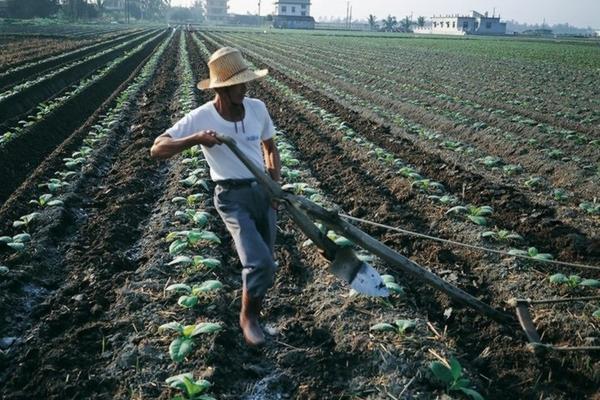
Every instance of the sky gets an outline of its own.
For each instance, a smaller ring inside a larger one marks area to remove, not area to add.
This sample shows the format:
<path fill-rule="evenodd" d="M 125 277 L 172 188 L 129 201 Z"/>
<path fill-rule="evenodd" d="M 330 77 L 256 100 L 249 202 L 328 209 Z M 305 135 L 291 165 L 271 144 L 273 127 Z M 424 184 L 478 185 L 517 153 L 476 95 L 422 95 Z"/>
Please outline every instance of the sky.
<path fill-rule="evenodd" d="M 600 0 L 367 0 L 349 0 L 353 10 L 353 19 L 366 19 L 369 14 L 374 14 L 379 20 L 390 14 L 399 18 L 412 14 L 416 16 L 422 15 L 428 17 L 441 14 L 466 14 L 473 10 L 481 12 L 489 11 L 491 15 L 495 7 L 502 19 L 530 23 L 542 23 L 545 18 L 547 24 L 567 23 L 581 27 L 590 27 L 600 29 Z M 346 0 L 312 0 L 311 15 L 316 18 L 333 16 L 345 17 L 346 11 Z M 239 14 L 256 13 L 258 9 L 258 0 L 229 0 L 230 12 Z M 265 15 L 272 12 L 274 0 L 262 0 L 261 14 Z M 194 0 L 172 0 L 171 5 L 190 5 Z"/>

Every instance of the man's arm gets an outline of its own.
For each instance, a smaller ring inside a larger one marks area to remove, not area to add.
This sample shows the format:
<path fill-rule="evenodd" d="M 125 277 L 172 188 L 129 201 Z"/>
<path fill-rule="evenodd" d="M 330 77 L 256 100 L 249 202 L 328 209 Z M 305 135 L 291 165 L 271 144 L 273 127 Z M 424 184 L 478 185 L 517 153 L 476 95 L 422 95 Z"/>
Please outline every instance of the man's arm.
<path fill-rule="evenodd" d="M 167 159 L 195 145 L 203 145 L 209 147 L 211 147 L 216 144 L 222 144 L 216 137 L 216 131 L 208 130 L 196 133 L 180 139 L 174 139 L 169 134 L 165 133 L 157 137 L 150 151 L 151 157 L 154 159 Z"/>
<path fill-rule="evenodd" d="M 262 142 L 265 158 L 265 163 L 268 171 L 272 179 L 279 183 L 281 176 L 281 167 L 280 156 L 276 145 L 273 139 L 271 138 Z"/>

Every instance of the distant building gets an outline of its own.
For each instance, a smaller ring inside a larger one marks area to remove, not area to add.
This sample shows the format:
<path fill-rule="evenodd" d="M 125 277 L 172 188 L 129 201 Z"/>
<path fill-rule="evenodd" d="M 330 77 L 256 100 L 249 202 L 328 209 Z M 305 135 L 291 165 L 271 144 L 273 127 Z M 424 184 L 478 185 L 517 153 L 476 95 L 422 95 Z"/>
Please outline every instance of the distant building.
<path fill-rule="evenodd" d="M 488 13 L 482 14 L 473 10 L 471 16 L 462 16 L 458 15 L 450 16 L 436 16 L 432 17 L 430 26 L 415 29 L 414 33 L 431 34 L 454 35 L 506 35 L 506 23 L 500 21 L 500 17 L 493 16 L 489 17 Z"/>
<path fill-rule="evenodd" d="M 275 3 L 275 12 L 273 18 L 273 27 L 278 28 L 307 29 L 315 29 L 315 20 L 310 14 L 310 0 L 277 0 Z"/>
<path fill-rule="evenodd" d="M 227 19 L 228 15 L 227 11 L 228 9 L 228 0 L 206 0 L 206 19 L 210 22 L 223 22 Z"/>

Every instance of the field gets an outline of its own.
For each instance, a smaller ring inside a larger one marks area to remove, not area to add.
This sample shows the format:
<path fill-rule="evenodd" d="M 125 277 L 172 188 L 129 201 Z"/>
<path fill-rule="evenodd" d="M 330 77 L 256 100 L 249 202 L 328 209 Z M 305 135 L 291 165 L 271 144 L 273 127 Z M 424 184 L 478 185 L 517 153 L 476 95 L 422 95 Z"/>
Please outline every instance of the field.
<path fill-rule="evenodd" d="M 170 399 L 179 393 L 164 381 L 186 371 L 213 384 L 206 392 L 217 399 L 394 399 L 477 398 L 475 391 L 487 399 L 600 399 L 600 351 L 567 348 L 600 346 L 600 185 L 600 47 L 598 41 L 426 38 L 386 35 L 360 35 L 275 31 L 214 30 L 194 32 L 150 26 L 130 28 L 76 26 L 44 30 L 11 29 L 0 34 L 0 321 L 0 397 L 4 399 Z M 212 93 L 195 90 L 195 82 L 208 76 L 206 62 L 211 53 L 224 45 L 238 47 L 256 68 L 270 68 L 268 78 L 251 84 L 249 95 L 265 101 L 278 130 L 277 141 L 284 165 L 284 180 L 296 192 L 356 218 L 500 251 L 496 254 L 443 243 L 361 223 L 357 226 L 426 269 L 507 314 L 515 315 L 509 299 L 597 298 L 589 300 L 531 306 L 533 320 L 543 342 L 564 348 L 534 355 L 518 322 L 501 324 L 459 304 L 400 269 L 375 258 L 371 262 L 383 274 L 391 275 L 399 287 L 385 300 L 357 295 L 326 271 L 327 263 L 282 212 L 276 249 L 279 271 L 262 316 L 268 336 L 267 346 L 258 350 L 245 347 L 238 324 L 241 290 L 240 267 L 230 239 L 212 204 L 212 183 L 200 151 L 192 149 L 170 161 L 151 161 L 148 152 L 155 138 L 187 112 L 211 99 Z M 454 357 L 463 369 L 445 385 L 432 373 L 432 362 L 444 363 Z M 197 326 L 193 337 L 185 337 L 177 323 Z M 400 320 L 395 331 L 371 329 Z M 551 259 L 580 266 L 543 262 Z"/>

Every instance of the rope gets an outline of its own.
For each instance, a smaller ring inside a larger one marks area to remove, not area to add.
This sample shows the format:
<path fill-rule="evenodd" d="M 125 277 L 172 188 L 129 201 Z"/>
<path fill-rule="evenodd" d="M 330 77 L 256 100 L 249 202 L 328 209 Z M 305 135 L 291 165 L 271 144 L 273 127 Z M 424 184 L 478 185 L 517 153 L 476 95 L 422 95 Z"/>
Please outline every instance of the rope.
<path fill-rule="evenodd" d="M 543 299 L 538 300 L 526 299 L 512 299 L 509 303 L 510 305 L 519 303 L 526 303 L 530 305 L 547 304 L 565 303 L 572 302 L 585 301 L 600 300 L 600 296 L 586 296 L 588 297 L 565 298 Z"/>
<path fill-rule="evenodd" d="M 412 231 L 386 225 L 363 219 L 344 214 L 339 214 L 340 217 L 351 220 L 383 228 L 389 230 L 427 239 L 453 245 L 467 248 L 496 254 L 524 259 L 537 262 L 541 262 L 566 266 L 585 269 L 600 270 L 600 266 L 594 266 L 576 263 L 565 262 L 563 261 L 539 259 L 527 256 L 511 254 L 507 252 L 459 242 L 451 240 L 436 237 Z"/>

